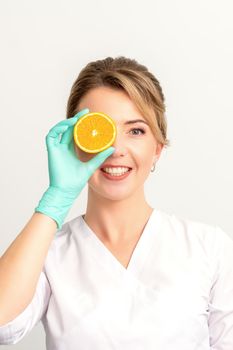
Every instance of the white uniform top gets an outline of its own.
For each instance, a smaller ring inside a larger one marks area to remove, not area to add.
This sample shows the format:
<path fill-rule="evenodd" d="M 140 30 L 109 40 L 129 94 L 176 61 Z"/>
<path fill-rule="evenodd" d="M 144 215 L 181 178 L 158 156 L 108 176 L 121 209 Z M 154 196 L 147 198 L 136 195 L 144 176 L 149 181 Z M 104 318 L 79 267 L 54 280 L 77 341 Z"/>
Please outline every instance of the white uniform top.
<path fill-rule="evenodd" d="M 7 324 L 0 327 L 0 344 L 15 344 L 27 334 L 37 322 L 42 321 L 46 334 L 46 345 L 49 350 L 184 350 L 233 350 L 233 240 L 219 227 L 185 219 L 154 209 L 135 248 L 128 267 L 124 268 L 93 232 L 81 216 L 69 221 L 58 231 L 49 249 L 33 300 L 23 312 Z"/>

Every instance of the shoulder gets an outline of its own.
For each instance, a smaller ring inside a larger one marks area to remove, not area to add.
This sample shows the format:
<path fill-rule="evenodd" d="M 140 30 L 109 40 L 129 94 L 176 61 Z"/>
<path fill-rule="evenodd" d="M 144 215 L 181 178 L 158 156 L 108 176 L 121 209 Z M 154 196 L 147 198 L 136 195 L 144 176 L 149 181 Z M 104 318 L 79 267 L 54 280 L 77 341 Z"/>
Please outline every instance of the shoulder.
<path fill-rule="evenodd" d="M 164 224 L 168 226 L 175 231 L 184 231 L 191 234 L 202 235 L 209 234 L 207 233 L 212 232 L 215 228 L 215 226 L 207 223 L 205 223 L 199 220 L 196 220 L 184 217 L 174 213 L 170 213 L 160 210 L 158 210 L 158 214 L 163 223 Z"/>
<path fill-rule="evenodd" d="M 172 213 L 168 213 L 160 211 L 158 215 L 160 224 L 159 223 L 161 233 L 159 236 L 161 240 L 160 246 L 165 247 L 165 251 L 169 250 L 170 254 L 175 256 L 186 257 L 194 263 L 195 262 L 194 266 L 206 266 L 214 281 L 221 271 L 222 275 L 226 275 L 233 276 L 233 240 L 230 235 L 223 230 L 220 226 L 206 223 L 196 220 L 185 218 Z"/>
<path fill-rule="evenodd" d="M 203 248 L 210 249 L 218 250 L 222 247 L 227 244 L 233 247 L 233 240 L 220 226 L 212 224 L 206 223 L 200 220 L 196 220 L 181 216 L 174 213 L 169 213 L 158 209 L 158 216 L 161 224 L 160 224 L 163 229 L 169 231 L 174 239 L 184 239 L 191 244 L 202 245 Z"/>

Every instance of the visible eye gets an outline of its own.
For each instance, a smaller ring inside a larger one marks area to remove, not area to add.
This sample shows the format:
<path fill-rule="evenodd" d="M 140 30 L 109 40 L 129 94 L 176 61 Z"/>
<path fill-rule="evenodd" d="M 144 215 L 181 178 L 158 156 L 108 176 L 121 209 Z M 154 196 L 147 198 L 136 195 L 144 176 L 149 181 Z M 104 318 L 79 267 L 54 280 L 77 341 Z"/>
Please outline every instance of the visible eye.
<path fill-rule="evenodd" d="M 145 134 L 145 130 L 140 128 L 134 128 L 129 131 L 134 131 L 135 130 L 139 131 L 143 134 Z M 135 135 L 135 134 L 134 133 L 134 135 Z M 137 133 L 137 135 L 138 135 L 138 134 Z"/>

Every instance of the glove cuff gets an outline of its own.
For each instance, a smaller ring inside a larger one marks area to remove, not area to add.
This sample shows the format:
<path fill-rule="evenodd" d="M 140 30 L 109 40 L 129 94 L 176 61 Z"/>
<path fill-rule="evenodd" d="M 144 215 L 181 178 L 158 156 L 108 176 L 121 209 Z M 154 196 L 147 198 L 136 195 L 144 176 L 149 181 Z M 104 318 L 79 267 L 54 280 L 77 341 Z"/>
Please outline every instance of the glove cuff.
<path fill-rule="evenodd" d="M 50 217 L 56 221 L 58 229 L 62 229 L 61 228 L 65 218 L 67 215 L 73 203 L 77 197 L 77 193 L 71 192 L 63 191 L 57 188 L 50 186 L 44 193 L 36 208 L 35 207 L 35 212 L 40 212 Z"/>

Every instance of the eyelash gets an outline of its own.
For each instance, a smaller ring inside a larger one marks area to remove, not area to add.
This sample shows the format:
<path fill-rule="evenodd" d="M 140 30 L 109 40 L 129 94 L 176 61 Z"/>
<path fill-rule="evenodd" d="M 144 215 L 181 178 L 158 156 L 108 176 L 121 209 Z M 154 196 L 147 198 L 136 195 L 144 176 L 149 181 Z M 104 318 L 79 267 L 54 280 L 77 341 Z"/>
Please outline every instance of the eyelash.
<path fill-rule="evenodd" d="M 145 134 L 145 130 L 140 128 L 134 128 L 129 131 L 135 130 L 139 130 L 143 133 L 141 134 Z M 137 134 L 136 136 L 138 136 Z"/>

